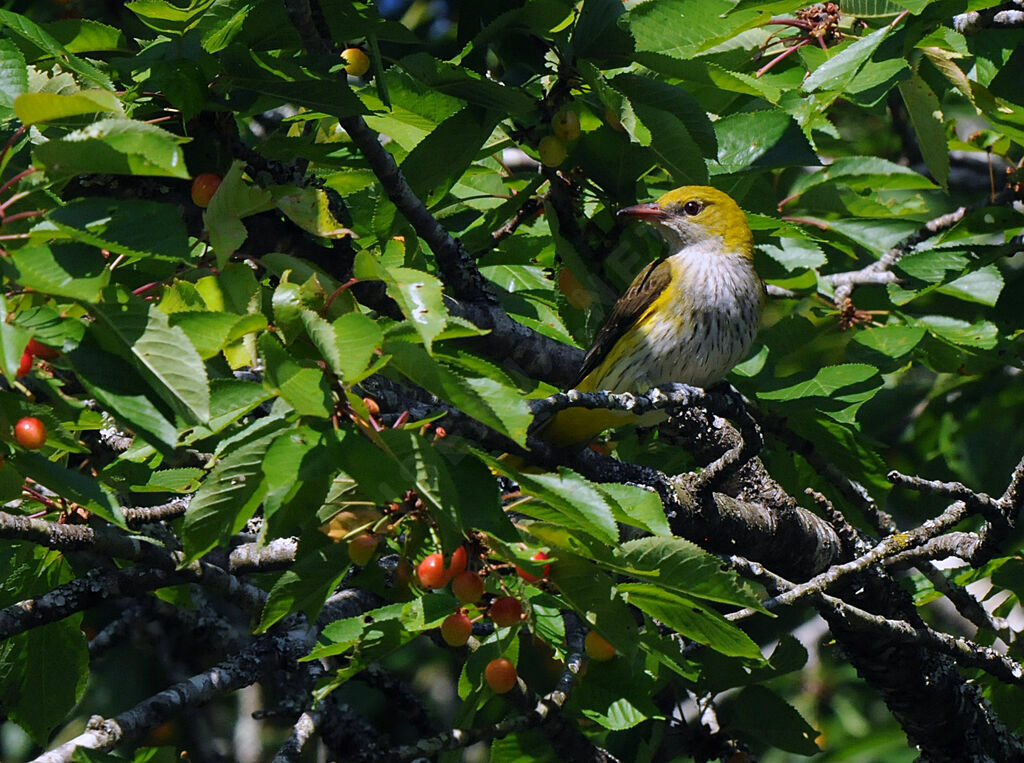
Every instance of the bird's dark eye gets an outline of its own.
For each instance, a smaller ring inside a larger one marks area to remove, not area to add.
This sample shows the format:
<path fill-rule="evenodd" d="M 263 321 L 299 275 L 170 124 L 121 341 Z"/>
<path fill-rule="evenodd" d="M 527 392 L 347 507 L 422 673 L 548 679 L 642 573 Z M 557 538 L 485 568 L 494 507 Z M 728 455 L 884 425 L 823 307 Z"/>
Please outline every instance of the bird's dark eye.
<path fill-rule="evenodd" d="M 683 210 L 687 216 L 694 216 L 700 213 L 703 208 L 703 204 L 700 202 L 691 200 L 685 203 Z"/>

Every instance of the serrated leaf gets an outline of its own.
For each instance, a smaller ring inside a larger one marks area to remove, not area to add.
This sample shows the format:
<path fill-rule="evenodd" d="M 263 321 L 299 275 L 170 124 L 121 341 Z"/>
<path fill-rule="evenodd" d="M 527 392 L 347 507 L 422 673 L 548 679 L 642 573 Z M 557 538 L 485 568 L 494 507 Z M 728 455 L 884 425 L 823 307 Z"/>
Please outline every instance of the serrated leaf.
<path fill-rule="evenodd" d="M 769 400 L 790 400 L 809 397 L 829 397 L 839 390 L 867 381 L 878 374 L 878 369 L 871 365 L 852 363 L 823 367 L 810 379 L 775 390 L 766 390 L 757 394 L 759 398 Z"/>
<path fill-rule="evenodd" d="M 820 733 L 809 725 L 795 708 L 764 686 L 749 686 L 742 689 L 734 700 L 735 704 L 726 715 L 728 725 L 746 731 L 758 738 L 771 747 L 804 756 L 816 755 L 822 751 L 814 741 Z"/>
<path fill-rule="evenodd" d="M 185 179 L 189 177 L 181 147 L 186 140 L 156 126 L 127 119 L 105 119 L 70 133 L 60 139 L 47 141 L 34 147 L 34 160 L 51 174 L 60 177 L 91 173 L 103 173 L 148 176 L 164 176 Z"/>
<path fill-rule="evenodd" d="M 527 117 L 534 112 L 533 100 L 519 89 L 504 86 L 496 81 L 483 78 L 468 68 L 455 66 L 441 61 L 426 53 L 416 53 L 401 59 L 400 65 L 404 70 L 431 89 L 444 94 L 456 97 L 473 104 L 514 116 Z"/>
<path fill-rule="evenodd" d="M 616 555 L 617 561 L 630 570 L 629 574 L 646 579 L 660 587 L 685 595 L 722 603 L 761 610 L 760 601 L 751 589 L 733 571 L 722 568 L 721 561 L 694 544 L 682 538 L 675 537 L 638 538 L 622 545 Z"/>
<path fill-rule="evenodd" d="M 0 38 L 0 107 L 5 113 L 5 118 L 13 112 L 14 100 L 28 89 L 28 81 L 27 68 L 24 56 L 21 52 L 10 40 Z"/>
<path fill-rule="evenodd" d="M 75 239 L 115 253 L 139 257 L 152 257 L 173 261 L 187 260 L 190 256 L 187 230 L 178 208 L 169 204 L 140 200 L 93 197 L 74 200 L 47 213 L 46 220 L 63 233 Z M 46 229 L 41 224 L 33 233 Z M 139 220 L 146 220 L 146 225 L 139 225 Z"/>
<path fill-rule="evenodd" d="M 325 602 L 348 571 L 351 563 L 345 545 L 331 543 L 309 550 L 300 546 L 300 551 L 295 564 L 278 578 L 268 596 L 256 632 L 264 632 L 275 623 L 293 612 L 301 611 L 305 613 L 309 622 L 314 622 Z"/>
<path fill-rule="evenodd" d="M 327 418 L 331 415 L 330 392 L 324 374 L 320 369 L 302 365 L 291 356 L 275 336 L 269 333 L 263 333 L 258 340 L 259 351 L 264 360 L 266 383 L 277 389 L 282 398 L 300 415 Z"/>
<path fill-rule="evenodd" d="M 103 112 L 112 113 L 119 117 L 124 117 L 124 110 L 116 95 L 108 90 L 93 89 L 80 91 L 73 94 L 62 94 L 42 92 L 30 92 L 19 95 L 15 100 L 13 106 L 18 119 L 26 125 L 63 120 L 70 117 Z"/>
<path fill-rule="evenodd" d="M 40 49 L 59 63 L 62 69 L 71 71 L 77 74 L 84 80 L 107 90 L 114 90 L 113 85 L 108 77 L 98 68 L 89 62 L 69 52 L 50 34 L 37 24 L 22 15 L 5 10 L 0 10 L 0 24 L 19 37 Z"/>
<path fill-rule="evenodd" d="M 249 426 L 244 440 L 236 441 L 228 454 L 219 460 L 195 494 L 186 511 L 182 533 L 186 557 L 184 564 L 195 560 L 242 528 L 255 511 L 266 489 L 261 467 L 264 456 L 271 443 L 291 425 L 281 419 L 263 418 Z"/>
<path fill-rule="evenodd" d="M 629 583 L 618 586 L 628 603 L 632 604 L 687 638 L 728 656 L 742 657 L 759 661 L 763 660 L 758 646 L 744 632 L 707 606 L 701 605 L 688 598 L 645 583 Z"/>
<path fill-rule="evenodd" d="M 245 335 L 265 329 L 268 324 L 265 316 L 257 313 L 242 315 L 221 312 L 205 311 L 184 311 L 174 313 L 169 316 L 169 324 L 183 330 L 201 357 L 205 360 L 215 356 L 229 344 Z"/>
<path fill-rule="evenodd" d="M 593 483 L 594 487 L 606 497 L 617 522 L 641 528 L 657 535 L 672 535 L 660 496 L 652 490 L 633 485 L 610 483 Z"/>
<path fill-rule="evenodd" d="M 924 328 L 911 326 L 892 325 L 865 329 L 856 333 L 852 341 L 858 343 L 892 358 L 898 358 L 907 354 L 918 344 L 925 334 Z"/>
<path fill-rule="evenodd" d="M 119 505 L 112 494 L 95 479 L 78 471 L 73 471 L 57 463 L 52 462 L 36 453 L 28 452 L 19 452 L 9 458 L 17 471 L 44 486 L 58 495 L 75 502 L 104 519 L 121 527 L 125 527 L 123 516 Z"/>
<path fill-rule="evenodd" d="M 243 177 L 244 162 L 235 161 L 217 189 L 203 214 L 204 225 L 209 233 L 211 245 L 216 255 L 219 267 L 224 267 L 230 257 L 246 240 L 247 230 L 242 222 L 243 218 L 272 208 L 273 202 L 270 192 L 246 181 Z"/>
<path fill-rule="evenodd" d="M 126 365 L 121 357 L 105 351 L 89 336 L 76 350 L 68 355 L 80 381 L 93 396 L 120 422 L 159 450 L 171 452 L 177 444 L 177 429 L 156 403 L 144 394 L 147 387 L 144 379 L 130 366 Z"/>
<path fill-rule="evenodd" d="M 942 187 L 946 189 L 949 173 L 949 153 L 945 128 L 941 108 L 938 99 L 932 90 L 918 74 L 914 73 L 910 79 L 899 83 L 898 88 L 905 104 L 918 141 L 919 146 L 926 165 L 934 178 Z"/>
<path fill-rule="evenodd" d="M 372 280 L 381 280 L 385 283 L 388 293 L 399 305 L 403 313 L 415 329 L 429 353 L 433 341 L 446 326 L 448 312 L 443 300 L 442 282 L 434 276 L 419 270 L 403 267 L 389 267 L 365 249 L 357 254 L 354 273 L 357 278 Z"/>
<path fill-rule="evenodd" d="M 845 89 L 853 79 L 864 63 L 868 61 L 877 48 L 893 29 L 887 25 L 862 38 L 842 47 L 824 63 L 819 66 L 802 82 L 801 89 L 805 92 L 810 93 L 820 90 L 840 91 Z"/>
<path fill-rule="evenodd" d="M 558 473 L 538 473 L 520 472 L 501 461 L 480 454 L 481 458 L 491 469 L 516 481 L 524 494 L 539 499 L 541 506 L 526 501 L 519 509 L 525 513 L 543 519 L 548 519 L 550 515 L 544 513 L 538 514 L 545 506 L 552 510 L 558 521 L 576 530 L 584 532 L 608 544 L 616 544 L 618 540 L 618 528 L 610 506 L 596 486 L 577 473 L 567 468 L 561 468 Z"/>
<path fill-rule="evenodd" d="M 79 244 L 55 244 L 51 246 L 29 246 L 16 250 L 7 261 L 11 267 L 1 266 L 10 273 L 10 277 L 23 288 L 28 288 L 46 294 L 91 302 L 98 301 L 103 290 L 110 281 L 110 273 L 106 261 L 97 249 Z"/>
<path fill-rule="evenodd" d="M 103 333 L 117 343 L 121 352 L 129 358 L 159 396 L 188 422 L 207 423 L 209 419 L 209 385 L 205 365 L 183 330 L 169 324 L 168 316 L 156 306 L 133 298 L 124 303 L 116 304 L 105 302 L 85 306 L 104 329 Z"/>
<path fill-rule="evenodd" d="M 130 485 L 129 489 L 135 493 L 160 492 L 189 493 L 194 492 L 198 487 L 205 471 L 199 468 L 175 468 L 158 470 L 149 474 L 149 477 L 145 483 Z"/>
<path fill-rule="evenodd" d="M 364 377 L 372 360 L 383 341 L 383 333 L 379 325 L 370 318 L 358 312 L 350 312 L 342 315 L 333 322 L 338 360 L 337 370 L 346 384 L 356 383 Z"/>

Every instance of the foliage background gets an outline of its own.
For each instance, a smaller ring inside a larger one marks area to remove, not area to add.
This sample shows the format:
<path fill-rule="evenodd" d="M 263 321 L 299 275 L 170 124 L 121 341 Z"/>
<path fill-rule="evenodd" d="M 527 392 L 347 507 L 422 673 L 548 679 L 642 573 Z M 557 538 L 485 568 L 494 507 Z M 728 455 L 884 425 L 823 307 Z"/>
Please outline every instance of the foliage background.
<path fill-rule="evenodd" d="M 1021 504 L 1021 195 L 1024 106 L 1020 4 L 913 0 L 841 3 L 839 27 L 818 38 L 770 19 L 795 19 L 800 3 L 747 0 L 605 0 L 427 4 L 229 0 L 102 2 L 10 2 L 0 14 L 2 321 L 0 587 L 0 758 L 70 760 L 75 745 L 168 761 L 184 748 L 197 760 L 314 759 L 309 727 L 332 757 L 456 757 L 470 741 L 494 760 L 728 758 L 866 760 L 1011 758 L 1021 754 L 1020 539 L 1014 528 Z M 570 384 L 582 352 L 616 296 L 660 247 L 653 234 L 617 223 L 614 210 L 693 182 L 727 190 L 749 214 L 771 299 L 755 354 L 729 377 L 747 404 L 721 390 L 695 396 L 661 432 L 614 431 L 601 453 L 558 453 L 529 438 L 530 405 Z M 465 542 L 492 595 L 509 591 L 527 603 L 520 628 L 478 626 L 470 648 L 445 648 L 435 630 L 456 602 L 408 583 L 410 565 Z M 538 165 L 537 146 L 562 108 L 578 113 L 582 130 L 558 168 Z M 523 686 L 498 698 L 482 682 L 483 665 L 501 653 L 517 662 Z M 369 524 L 382 536 L 375 563 L 354 567 L 339 536 Z M 50 434 L 42 452 L 24 451 L 6 433 L 24 415 L 39 416 Z M 592 626 L 620 650 L 613 662 L 583 666 L 582 634 Z M 541 548 L 555 559 L 548 580 L 530 586 L 513 572 Z M 63 351 L 18 379 L 15 370 L 30 337 Z M 225 177 L 207 210 L 189 200 L 190 178 L 207 171 Z M 373 62 L 367 77 L 345 77 L 338 52 L 359 44 Z M 523 448 L 552 471 L 536 475 L 494 457 Z M 85 726 L 94 713 L 119 722 Z"/>

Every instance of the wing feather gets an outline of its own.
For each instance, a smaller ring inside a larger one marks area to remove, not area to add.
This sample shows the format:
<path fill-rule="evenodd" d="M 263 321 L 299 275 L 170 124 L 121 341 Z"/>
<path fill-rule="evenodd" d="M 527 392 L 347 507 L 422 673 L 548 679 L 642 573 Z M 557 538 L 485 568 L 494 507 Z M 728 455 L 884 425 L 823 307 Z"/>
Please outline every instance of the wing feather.
<path fill-rule="evenodd" d="M 585 357 L 574 386 L 578 386 L 583 379 L 598 367 L 614 346 L 629 330 L 633 328 L 668 285 L 671 279 L 671 267 L 665 258 L 650 264 L 640 271 L 623 295 L 619 299 L 596 336 L 592 345 Z"/>

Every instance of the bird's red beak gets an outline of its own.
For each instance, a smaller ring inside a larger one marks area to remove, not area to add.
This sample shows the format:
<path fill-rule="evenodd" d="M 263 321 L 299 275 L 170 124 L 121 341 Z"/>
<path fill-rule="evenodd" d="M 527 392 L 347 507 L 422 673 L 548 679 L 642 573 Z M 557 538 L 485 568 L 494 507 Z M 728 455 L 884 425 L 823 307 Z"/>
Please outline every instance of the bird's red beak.
<path fill-rule="evenodd" d="M 617 211 L 617 215 L 640 220 L 650 220 L 659 219 L 664 216 L 664 212 L 658 204 L 653 202 L 623 208 Z"/>

